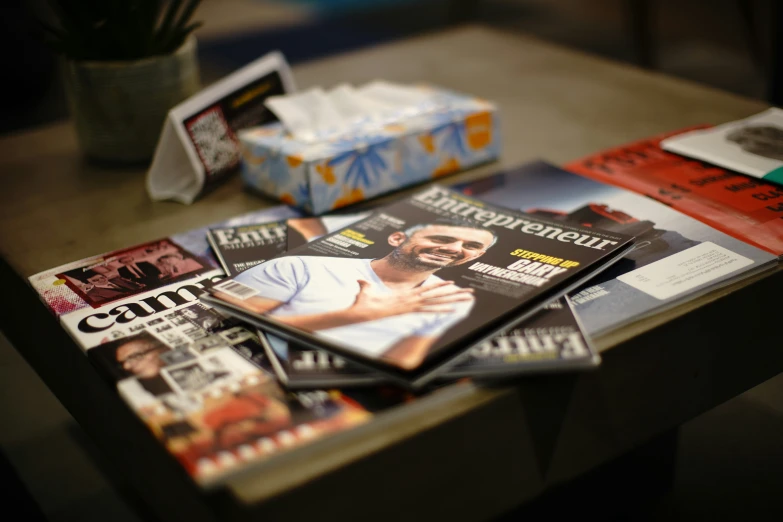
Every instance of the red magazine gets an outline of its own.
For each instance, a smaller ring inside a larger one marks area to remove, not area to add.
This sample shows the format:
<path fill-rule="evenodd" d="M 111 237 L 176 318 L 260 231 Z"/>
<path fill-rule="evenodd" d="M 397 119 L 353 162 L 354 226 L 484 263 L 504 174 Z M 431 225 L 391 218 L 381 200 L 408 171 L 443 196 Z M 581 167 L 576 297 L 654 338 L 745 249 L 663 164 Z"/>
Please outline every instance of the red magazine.
<path fill-rule="evenodd" d="M 565 165 L 566 169 L 596 180 L 616 185 L 649 196 L 734 237 L 779 256 L 783 256 L 783 187 L 664 151 L 660 147 L 660 141 L 673 135 L 707 126 L 683 129 L 600 152 Z"/>

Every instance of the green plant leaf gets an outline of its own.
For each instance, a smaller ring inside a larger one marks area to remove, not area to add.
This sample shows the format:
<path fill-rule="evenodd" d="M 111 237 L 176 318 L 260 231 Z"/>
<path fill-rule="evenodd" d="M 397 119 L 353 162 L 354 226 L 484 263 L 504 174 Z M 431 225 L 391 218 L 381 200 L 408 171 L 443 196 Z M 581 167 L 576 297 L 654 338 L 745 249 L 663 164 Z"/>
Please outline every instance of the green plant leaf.
<path fill-rule="evenodd" d="M 98 0 L 46 0 L 55 17 L 55 24 L 41 24 L 46 40 L 53 43 L 49 47 L 53 50 L 75 60 L 133 60 L 155 55 L 165 54 L 176 49 L 198 25 L 187 25 L 198 4 L 197 0 Z"/>
<path fill-rule="evenodd" d="M 140 7 L 140 28 L 142 44 L 141 49 L 142 54 L 147 56 L 151 54 L 153 49 L 153 41 L 155 33 L 155 27 L 160 14 L 161 3 L 160 0 L 143 1 Z"/>
<path fill-rule="evenodd" d="M 186 25 L 190 20 L 199 4 L 200 4 L 200 0 L 189 0 L 182 12 L 176 24 L 171 38 L 166 43 L 163 49 L 167 52 L 173 52 L 179 47 L 184 40 L 185 36 L 197 28 L 199 25 L 191 24 L 195 27 L 191 27 L 183 37 L 181 33 L 186 30 Z"/>
<path fill-rule="evenodd" d="M 59 29 L 41 20 L 37 20 L 38 25 L 42 29 L 44 33 L 47 33 L 51 36 L 57 41 L 62 41 L 66 39 L 68 35 L 61 29 Z"/>
<path fill-rule="evenodd" d="M 169 52 L 173 52 L 177 50 L 185 41 L 190 33 L 199 27 L 203 26 L 203 22 L 196 22 L 184 28 L 176 33 L 172 39 L 171 48 Z"/>
<path fill-rule="evenodd" d="M 158 54 L 163 54 L 166 41 L 170 38 L 172 27 L 177 14 L 182 4 L 182 0 L 170 0 L 169 4 L 162 22 L 155 35 L 155 49 Z"/>
<path fill-rule="evenodd" d="M 60 53 L 68 50 L 68 56 L 77 59 L 84 53 L 84 42 L 86 38 L 86 32 L 79 22 L 63 4 L 62 0 L 47 0 L 48 4 L 54 13 L 62 29 L 64 36 L 60 46 L 54 46 L 60 49 Z"/>
<path fill-rule="evenodd" d="M 182 30 L 190 20 L 194 13 L 196 9 L 200 4 L 201 0 L 189 0 L 180 17 L 176 25 L 177 29 Z"/>

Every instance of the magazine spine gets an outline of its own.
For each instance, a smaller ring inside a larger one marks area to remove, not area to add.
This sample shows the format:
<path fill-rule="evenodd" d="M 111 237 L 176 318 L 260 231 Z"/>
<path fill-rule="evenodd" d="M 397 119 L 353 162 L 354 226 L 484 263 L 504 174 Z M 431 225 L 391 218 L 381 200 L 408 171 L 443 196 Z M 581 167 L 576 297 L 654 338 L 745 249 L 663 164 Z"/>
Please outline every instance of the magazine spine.
<path fill-rule="evenodd" d="M 221 267 L 225 273 L 227 277 L 230 277 L 237 274 L 233 273 L 225 262 L 222 252 L 215 241 L 213 233 L 211 229 L 207 231 L 207 239 L 210 246 Z"/>
<path fill-rule="evenodd" d="M 267 356 L 278 379 L 282 384 L 287 386 L 289 381 L 288 376 L 278 358 L 267 339 L 265 333 L 259 329 L 256 329 L 259 341 Z"/>

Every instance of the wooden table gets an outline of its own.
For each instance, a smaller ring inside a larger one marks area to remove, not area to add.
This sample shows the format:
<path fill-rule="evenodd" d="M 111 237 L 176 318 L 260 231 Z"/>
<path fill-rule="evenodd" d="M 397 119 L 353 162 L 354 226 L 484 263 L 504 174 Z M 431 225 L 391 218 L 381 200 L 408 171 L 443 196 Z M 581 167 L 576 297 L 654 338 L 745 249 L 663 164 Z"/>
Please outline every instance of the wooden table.
<path fill-rule="evenodd" d="M 0 140 L 0 247 L 4 260 L 0 274 L 9 310 L 1 313 L 4 332 L 104 453 L 115 473 L 138 499 L 162 520 L 243 520 L 250 514 L 267 519 L 316 515 L 354 520 L 397 520 L 404 516 L 474 520 L 497 515 L 637 447 L 782 371 L 783 359 L 776 322 L 783 277 L 780 270 L 728 288 L 596 340 L 605 359 L 596 373 L 532 378 L 492 389 L 460 385 L 382 414 L 369 424 L 244 470 L 219 487 L 200 491 L 96 372 L 23 281 L 27 276 L 72 260 L 154 239 L 275 203 L 243 191 L 236 177 L 191 206 L 150 202 L 143 189 L 143 168 L 107 169 L 83 163 L 70 124 L 62 123 Z M 683 126 L 739 119 L 765 108 L 763 103 L 567 50 L 527 38 L 474 26 L 447 31 L 295 67 L 297 84 L 331 86 L 342 81 L 358 83 L 380 78 L 403 82 L 425 81 L 492 99 L 500 104 L 505 145 L 502 162 L 456 176 L 453 181 L 470 179 L 540 157 L 559 164 L 603 148 Z"/>

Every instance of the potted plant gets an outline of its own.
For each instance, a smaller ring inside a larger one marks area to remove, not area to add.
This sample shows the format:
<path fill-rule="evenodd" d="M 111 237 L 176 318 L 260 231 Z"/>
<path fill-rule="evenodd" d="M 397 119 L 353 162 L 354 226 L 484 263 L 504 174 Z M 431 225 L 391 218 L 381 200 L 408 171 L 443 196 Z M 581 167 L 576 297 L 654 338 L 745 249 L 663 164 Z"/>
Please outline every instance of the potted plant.
<path fill-rule="evenodd" d="M 137 162 L 150 160 L 168 110 L 200 89 L 195 37 L 191 34 L 202 23 L 190 21 L 200 0 L 171 0 L 167 3 L 161 0 L 50 0 L 55 19 L 53 24 L 42 23 L 48 45 L 63 58 L 63 72 L 66 95 L 81 147 L 89 158 L 119 162 Z"/>

